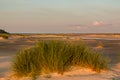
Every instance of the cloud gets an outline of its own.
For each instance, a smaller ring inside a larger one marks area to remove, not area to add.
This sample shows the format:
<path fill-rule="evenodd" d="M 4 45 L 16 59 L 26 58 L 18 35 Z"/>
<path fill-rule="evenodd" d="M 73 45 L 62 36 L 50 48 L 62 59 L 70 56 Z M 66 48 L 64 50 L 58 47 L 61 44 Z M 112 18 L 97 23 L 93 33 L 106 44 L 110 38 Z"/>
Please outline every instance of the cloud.
<path fill-rule="evenodd" d="M 92 24 L 92 26 L 97 27 L 109 27 L 117 24 L 111 23 L 106 23 L 102 21 L 94 21 Z"/>
<path fill-rule="evenodd" d="M 82 25 L 73 25 L 69 27 L 69 29 L 74 30 L 79 30 L 86 29 L 86 26 Z"/>
<path fill-rule="evenodd" d="M 95 27 L 104 25 L 104 22 L 102 21 L 95 21 L 91 24 L 94 26 L 95 26 Z"/>

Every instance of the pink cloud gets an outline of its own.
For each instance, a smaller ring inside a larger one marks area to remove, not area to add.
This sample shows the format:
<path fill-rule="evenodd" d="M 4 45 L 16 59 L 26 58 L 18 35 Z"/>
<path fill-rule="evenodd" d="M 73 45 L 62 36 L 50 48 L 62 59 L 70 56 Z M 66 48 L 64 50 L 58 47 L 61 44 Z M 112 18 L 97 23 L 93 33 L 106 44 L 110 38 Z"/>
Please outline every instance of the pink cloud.
<path fill-rule="evenodd" d="M 76 25 L 78 26 L 74 26 L 75 29 L 82 29 L 82 26 Z"/>
<path fill-rule="evenodd" d="M 73 30 L 77 30 L 86 29 L 86 26 L 76 25 L 72 26 L 70 26 L 70 29 Z"/>
<path fill-rule="evenodd" d="M 102 21 L 94 21 L 92 24 L 92 26 L 97 27 L 109 27 L 117 24 L 110 23 L 106 23 Z"/>
<path fill-rule="evenodd" d="M 96 26 L 100 26 L 104 25 L 103 21 L 95 21 L 91 24 L 96 27 Z"/>

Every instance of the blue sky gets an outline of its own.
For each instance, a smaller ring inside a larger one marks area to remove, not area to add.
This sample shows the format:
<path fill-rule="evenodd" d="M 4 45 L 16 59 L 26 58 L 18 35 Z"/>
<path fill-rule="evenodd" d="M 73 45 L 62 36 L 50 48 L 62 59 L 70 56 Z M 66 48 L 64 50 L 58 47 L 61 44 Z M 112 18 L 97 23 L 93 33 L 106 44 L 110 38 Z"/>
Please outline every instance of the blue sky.
<path fill-rule="evenodd" d="M 4 29 L 10 32 L 16 32 L 20 33 L 24 32 L 35 33 L 105 33 L 116 33 L 120 32 L 120 0 L 0 0 L 0 28 Z"/>

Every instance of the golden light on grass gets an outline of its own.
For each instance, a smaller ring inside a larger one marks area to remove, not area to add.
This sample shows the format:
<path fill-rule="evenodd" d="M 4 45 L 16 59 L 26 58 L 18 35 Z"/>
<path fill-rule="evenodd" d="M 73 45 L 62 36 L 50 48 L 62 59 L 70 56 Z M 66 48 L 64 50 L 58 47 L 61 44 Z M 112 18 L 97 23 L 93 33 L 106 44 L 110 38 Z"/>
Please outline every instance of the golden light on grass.
<path fill-rule="evenodd" d="M 77 43 L 68 41 L 52 40 L 48 40 L 50 41 L 38 41 L 36 45 L 34 47 L 20 51 L 16 57 L 13 62 L 13 69 L 14 73 L 18 76 L 29 76 L 34 77 L 34 76 L 43 74 L 47 73 L 53 73 L 55 72 L 59 74 L 64 74 L 64 72 L 69 71 L 72 66 L 80 66 L 84 67 L 89 68 L 97 72 L 99 72 L 107 67 L 106 65 L 106 61 L 99 53 L 91 51 L 86 47 L 84 43 L 80 42 Z"/>

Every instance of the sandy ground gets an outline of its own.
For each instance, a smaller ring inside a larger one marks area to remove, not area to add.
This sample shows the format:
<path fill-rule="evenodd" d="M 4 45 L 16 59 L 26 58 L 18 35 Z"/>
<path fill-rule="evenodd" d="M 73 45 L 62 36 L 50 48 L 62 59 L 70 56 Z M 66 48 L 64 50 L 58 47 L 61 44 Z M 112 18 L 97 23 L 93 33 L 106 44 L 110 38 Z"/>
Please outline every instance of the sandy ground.
<path fill-rule="evenodd" d="M 118 60 L 118 52 L 120 52 L 120 40 L 110 40 L 94 39 L 87 40 L 89 39 L 85 39 L 84 41 L 90 48 L 91 49 L 97 50 L 97 51 L 101 52 L 104 56 L 108 58 L 109 62 L 108 66 L 108 70 L 104 71 L 100 72 L 102 73 L 97 73 L 86 68 L 76 68 L 68 72 L 65 72 L 64 75 L 59 75 L 55 73 L 47 74 L 42 76 L 38 76 L 37 79 L 38 80 L 120 80 L 120 64 Z M 0 40 L 0 80 L 31 80 L 31 78 L 20 78 L 18 79 L 11 76 L 11 63 L 13 59 L 15 54 L 21 49 L 27 47 L 33 46 L 36 40 L 47 39 L 45 38 L 40 38 L 36 37 L 32 38 L 28 37 L 26 38 L 16 37 L 12 38 L 14 37 L 11 38 L 7 40 Z"/>
<path fill-rule="evenodd" d="M 120 63 L 117 64 L 113 67 L 110 69 L 106 71 L 102 71 L 101 73 L 97 73 L 93 71 L 90 70 L 92 69 L 82 68 L 74 69 L 74 70 L 67 72 L 64 73 L 64 75 L 59 75 L 55 73 L 49 74 L 48 74 L 41 76 L 37 77 L 37 80 L 120 80 Z M 11 68 L 10 70 L 11 62 L 11 57 L 5 56 L 7 57 L 0 57 L 0 80 L 31 80 L 31 78 L 20 78 L 18 79 L 11 76 L 11 70 L 10 72 Z"/>
<path fill-rule="evenodd" d="M 13 57 L 9 56 L 1 56 L 0 59 L 0 78 L 4 77 L 9 73 L 11 64 L 11 58 Z"/>

